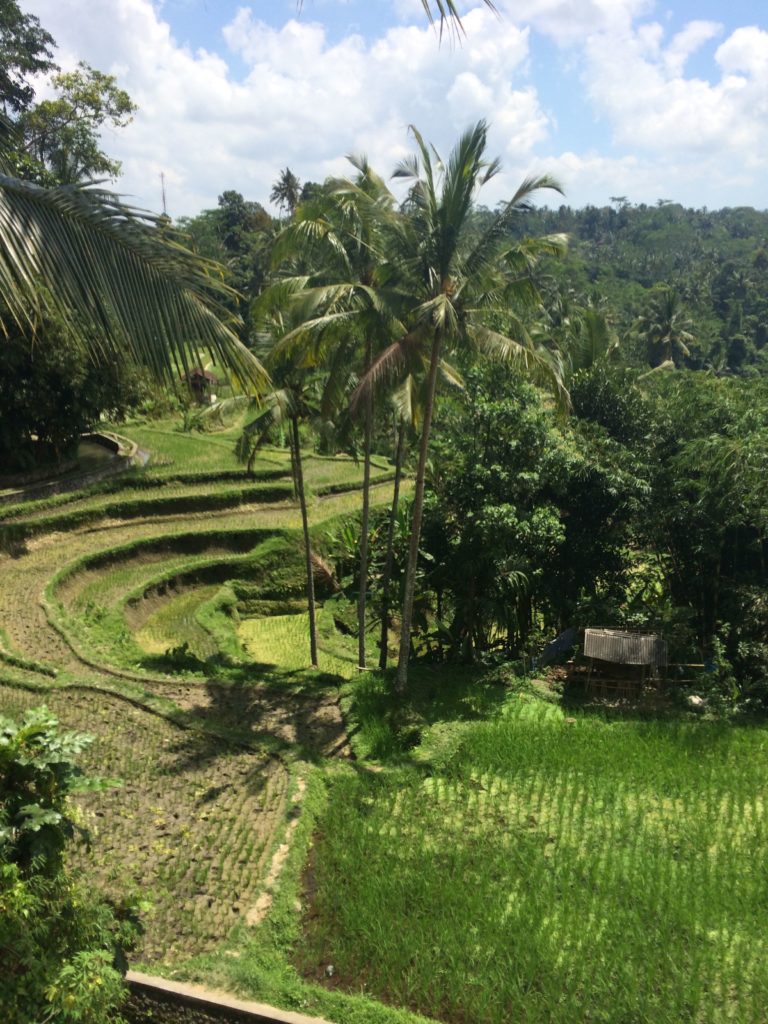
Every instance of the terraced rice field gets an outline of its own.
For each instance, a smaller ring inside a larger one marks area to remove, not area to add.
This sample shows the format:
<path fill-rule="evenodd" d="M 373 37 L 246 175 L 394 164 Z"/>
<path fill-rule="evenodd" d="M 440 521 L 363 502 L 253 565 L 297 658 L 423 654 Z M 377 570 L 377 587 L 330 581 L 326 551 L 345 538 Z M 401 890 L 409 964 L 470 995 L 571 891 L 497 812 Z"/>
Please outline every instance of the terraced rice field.
<path fill-rule="evenodd" d="M 293 495 L 286 452 L 265 451 L 252 480 L 236 465 L 230 436 L 187 436 L 164 426 L 137 428 L 137 442 L 154 453 L 148 469 L 90 490 L 0 510 L 0 713 L 15 715 L 44 700 L 65 725 L 97 736 L 84 761 L 86 771 L 123 780 L 118 788 L 83 799 L 81 810 L 94 838 L 92 855 L 80 850 L 75 856 L 105 893 L 119 896 L 132 889 L 153 903 L 137 960 L 172 964 L 216 947 L 259 901 L 274 851 L 285 835 L 305 757 L 343 756 L 348 749 L 337 697 L 338 672 L 349 672 L 337 642 L 323 657 L 323 674 L 300 679 L 308 661 L 301 617 L 254 620 L 236 614 L 231 580 L 242 579 L 256 595 L 279 579 L 297 601 L 301 599 L 300 516 Z M 309 458 L 306 471 L 315 521 L 357 509 L 362 469 L 350 459 Z M 389 468 L 381 462 L 375 500 L 390 500 Z"/>
<path fill-rule="evenodd" d="M 80 799 L 80 813 L 93 834 L 93 851 L 72 854 L 106 895 L 137 893 L 154 904 L 135 961 L 346 1022 L 414 1024 L 409 1010 L 451 1024 L 764 1024 L 768 1003 L 767 730 L 710 722 L 611 722 L 589 714 L 574 715 L 455 670 L 424 668 L 423 690 L 393 709 L 380 677 L 357 677 L 355 640 L 337 628 L 332 600 L 320 608 L 320 672 L 309 672 L 298 512 L 285 453 L 266 451 L 251 481 L 235 465 L 228 436 L 182 436 L 166 426 L 137 428 L 137 440 L 156 454 L 148 469 L 100 488 L 0 512 L 0 713 L 16 715 L 44 699 L 65 726 L 96 735 L 83 761 L 87 772 L 122 780 L 119 787 Z M 313 523 L 358 510 L 361 469 L 349 459 L 307 459 Z M 361 762 L 347 764 L 350 741 L 340 709 L 342 688 Z M 373 502 L 390 501 L 389 468 L 379 464 Z M 275 918 L 263 918 L 274 888 Z M 279 873 L 287 861 L 290 877 L 281 889 Z"/>

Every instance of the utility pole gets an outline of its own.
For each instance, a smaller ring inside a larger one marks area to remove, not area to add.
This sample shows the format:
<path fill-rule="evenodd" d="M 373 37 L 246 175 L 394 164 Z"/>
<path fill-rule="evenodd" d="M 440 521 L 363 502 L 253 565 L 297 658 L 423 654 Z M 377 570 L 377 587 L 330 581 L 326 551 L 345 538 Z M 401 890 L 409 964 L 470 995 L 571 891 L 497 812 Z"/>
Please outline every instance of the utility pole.
<path fill-rule="evenodd" d="M 162 202 L 162 206 L 163 216 L 167 217 L 166 189 L 165 182 L 165 176 L 164 171 L 160 173 L 161 186 Z"/>

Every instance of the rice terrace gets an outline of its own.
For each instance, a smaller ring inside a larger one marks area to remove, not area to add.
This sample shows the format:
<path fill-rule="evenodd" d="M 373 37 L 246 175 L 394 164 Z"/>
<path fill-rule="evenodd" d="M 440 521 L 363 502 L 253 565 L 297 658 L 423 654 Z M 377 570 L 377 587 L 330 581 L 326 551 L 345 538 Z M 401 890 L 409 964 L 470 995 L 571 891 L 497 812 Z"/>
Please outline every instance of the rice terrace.
<path fill-rule="evenodd" d="M 765 1024 L 768 1019 L 768 210 L 757 209 L 768 34 L 755 25 L 674 18 L 653 3 L 574 4 L 295 2 L 285 5 L 113 0 L 84 7 L 70 0 L 2 0 L 0 29 L 0 1024 Z M 111 191 L 122 165 L 101 147 L 125 133 L 127 181 L 158 190 L 162 215 Z M 547 110 L 569 75 L 560 144 L 572 146 L 542 172 L 561 129 Z M 589 149 L 582 107 L 602 116 L 613 150 Z M 62 50 L 29 7 L 48 10 Z M 109 74 L 80 58 L 109 52 Z M 531 78 L 544 60 L 548 103 Z M 591 178 L 576 208 L 565 189 Z M 687 204 L 648 196 L 681 187 Z M 724 158 L 713 141 L 725 125 L 730 135 Z M 205 36 L 186 34 L 205 9 Z M 263 204 L 236 188 L 262 189 Z"/>
<path fill-rule="evenodd" d="M 764 870 L 768 736 L 764 727 L 567 710 L 522 679 L 428 665 L 419 671 L 407 710 L 395 708 L 383 675 L 356 676 L 354 638 L 335 624 L 343 608 L 329 590 L 320 613 L 320 671 L 307 670 L 298 523 L 284 451 L 264 450 L 249 477 L 237 468 L 223 433 L 183 435 L 167 424 L 131 428 L 152 456 L 148 466 L 99 487 L 3 508 L 1 713 L 15 717 L 43 700 L 66 729 L 87 731 L 97 738 L 82 759 L 87 772 L 121 780 L 119 786 L 80 800 L 93 848 L 74 855 L 89 879 L 107 896 L 139 895 L 150 904 L 132 961 L 152 973 L 196 980 L 337 1020 L 546 1021 L 760 1021 L 768 1004 Z M 359 502 L 360 469 L 351 459 L 308 458 L 306 472 L 313 491 L 313 531 L 319 539 Z M 374 468 L 374 500 L 385 502 L 391 490 L 391 474 L 383 461 Z M 277 872 L 270 869 L 287 836 L 290 846 Z"/>

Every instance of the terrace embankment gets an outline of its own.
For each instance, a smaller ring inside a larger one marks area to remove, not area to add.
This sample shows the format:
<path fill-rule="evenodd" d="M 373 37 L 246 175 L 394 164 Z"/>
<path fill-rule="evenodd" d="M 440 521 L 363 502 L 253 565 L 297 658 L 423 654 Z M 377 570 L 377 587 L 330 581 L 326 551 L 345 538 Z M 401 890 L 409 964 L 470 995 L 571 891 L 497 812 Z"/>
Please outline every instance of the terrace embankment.
<path fill-rule="evenodd" d="M 81 817 L 91 832 L 92 852 L 77 848 L 72 858 L 109 897 L 141 896 L 152 904 L 134 962 L 168 966 L 216 948 L 264 897 L 277 851 L 289 840 L 304 760 L 349 754 L 338 698 L 338 674 L 352 670 L 336 649 L 325 657 L 323 674 L 305 674 L 301 640 L 280 621 L 262 631 L 257 654 L 250 653 L 243 629 L 252 614 L 297 607 L 301 596 L 300 513 L 292 498 L 289 461 L 284 453 L 269 452 L 256 483 L 227 463 L 229 448 L 216 439 L 168 437 L 168 452 L 151 468 L 84 492 L 57 496 L 1 511 L 0 522 L 0 713 L 16 716 L 45 701 L 65 727 L 92 733 L 96 739 L 82 760 L 87 773 L 120 780 L 118 786 L 79 799 Z M 307 475 L 316 492 L 311 500 L 314 521 L 356 511 L 361 470 L 350 460 L 309 460 Z M 200 472 L 185 472 L 176 460 L 182 446 L 202 454 Z M 386 466 L 380 466 L 372 500 L 386 502 L 391 492 Z M 242 579 L 242 617 L 231 594 L 230 579 Z"/>

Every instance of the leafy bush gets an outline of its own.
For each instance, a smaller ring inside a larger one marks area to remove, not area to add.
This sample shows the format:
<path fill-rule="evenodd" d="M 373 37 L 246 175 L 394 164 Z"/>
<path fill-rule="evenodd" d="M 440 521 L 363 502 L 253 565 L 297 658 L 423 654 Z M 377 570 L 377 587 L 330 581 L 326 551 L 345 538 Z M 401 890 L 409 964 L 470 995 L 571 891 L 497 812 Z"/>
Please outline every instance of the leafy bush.
<path fill-rule="evenodd" d="M 116 1014 L 125 994 L 119 965 L 124 966 L 123 948 L 129 947 L 137 933 L 134 907 L 114 908 L 93 895 L 93 889 L 63 867 L 65 845 L 78 831 L 68 800 L 73 792 L 110 785 L 104 780 L 86 780 L 73 760 L 93 739 L 85 733 L 59 733 L 57 720 L 43 707 L 27 711 L 20 725 L 0 717 L 0 978 L 0 1019 L 12 1024 L 41 1020 L 55 1024 L 108 1024 L 121 1018 Z"/>

